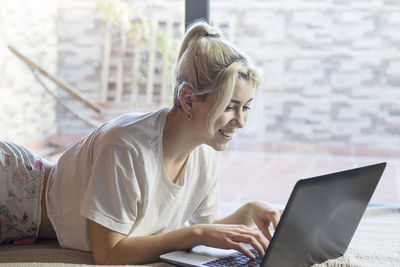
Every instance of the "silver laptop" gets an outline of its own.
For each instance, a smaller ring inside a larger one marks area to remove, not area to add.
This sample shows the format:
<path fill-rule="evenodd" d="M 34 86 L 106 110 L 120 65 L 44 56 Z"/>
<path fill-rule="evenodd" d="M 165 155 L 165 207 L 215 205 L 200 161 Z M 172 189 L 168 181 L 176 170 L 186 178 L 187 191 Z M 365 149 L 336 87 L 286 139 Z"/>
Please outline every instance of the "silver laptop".
<path fill-rule="evenodd" d="M 258 257 L 258 260 L 251 260 L 242 254 L 234 250 L 227 250 L 212 248 L 204 246 L 199 246 L 187 251 L 177 251 L 161 255 L 159 259 L 181 266 L 260 266 L 264 267 L 275 266 L 283 267 L 308 266 L 341 256 L 345 253 L 377 185 L 386 166 L 386 162 L 301 180 L 296 183 L 268 248 L 263 258 Z"/>

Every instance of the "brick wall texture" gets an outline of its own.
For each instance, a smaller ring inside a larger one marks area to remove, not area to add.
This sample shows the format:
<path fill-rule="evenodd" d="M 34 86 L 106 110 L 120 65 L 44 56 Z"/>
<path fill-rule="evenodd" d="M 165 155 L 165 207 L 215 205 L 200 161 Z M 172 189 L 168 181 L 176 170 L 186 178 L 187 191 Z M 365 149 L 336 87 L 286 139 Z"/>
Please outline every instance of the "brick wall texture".
<path fill-rule="evenodd" d="M 400 140 L 400 38 L 398 31 L 400 24 L 400 1 L 368 1 L 344 0 L 335 1 L 237 1 L 235 5 L 229 5 L 227 1 L 218 1 L 212 6 L 211 15 L 218 17 L 236 16 L 239 21 L 235 34 L 235 43 L 249 54 L 263 72 L 263 82 L 261 88 L 261 119 L 255 135 L 266 143 L 285 143 L 350 147 L 399 150 Z"/>
<path fill-rule="evenodd" d="M 14 1 L 0 0 L 0 139 L 12 141 L 25 144 L 56 133 L 56 123 L 55 104 L 53 100 L 35 80 L 28 67 L 8 50 L 7 46 L 11 45 L 36 62 L 40 64 L 50 72 L 56 73 L 57 61 L 57 46 L 56 23 L 57 6 L 56 1 L 50 0 L 33 1 L 29 0 L 18 0 Z M 55 85 L 49 84 L 49 89 L 55 91 Z"/>
<path fill-rule="evenodd" d="M 289 145 L 300 147 L 340 147 L 352 150 L 359 149 L 389 150 L 398 154 L 400 142 L 400 64 L 400 1 L 390 0 L 333 0 L 329 1 L 297 0 L 265 1 L 258 0 L 236 1 L 212 0 L 210 4 L 211 21 L 225 24 L 233 22 L 235 26 L 229 34 L 231 41 L 248 54 L 262 72 L 262 82 L 250 123 L 251 133 L 240 137 L 242 143 L 257 141 L 272 149 Z M 87 96 L 95 101 L 99 99 L 102 50 L 103 24 L 97 11 L 95 1 L 59 0 L 56 15 L 52 1 L 33 1 L 48 8 L 48 12 L 32 10 L 36 17 L 23 16 L 25 25 L 20 31 L 33 32 L 28 29 L 42 23 L 48 32 L 54 31 L 54 23 L 56 27 L 57 37 L 47 37 L 48 44 L 35 45 L 36 39 L 24 40 L 22 45 L 49 68 L 55 70 L 52 64 L 57 57 L 57 75 L 77 87 Z M 149 9 L 149 14 L 163 17 L 174 16 L 183 16 L 184 1 L 152 1 L 153 7 Z M 57 130 L 63 133 L 91 130 L 88 126 L 58 108 Z M 83 114 L 90 115 L 91 111 L 59 90 L 60 99 Z M 15 75 L 18 82 L 33 80 L 26 70 Z M 54 50 L 53 44 L 57 38 L 57 55 L 46 52 L 51 45 L 50 53 Z M 22 119 L 25 113 L 16 106 L 14 113 Z M 7 23 L 17 23 L 12 12 L 6 19 Z M 25 9 L 34 8 L 30 1 L 23 1 Z M 0 85 L 4 88 L 4 73 L 0 78 Z M 10 123 L 6 117 L 1 116 L 2 123 Z M 20 89 L 21 98 L 28 95 Z M 13 3 L 7 1 L 8 8 L 13 8 Z M 5 29 L 0 23 L 0 33 Z M 50 17 L 56 17 L 55 22 L 51 21 Z M 33 52 L 34 48 L 43 52 Z M 0 135 L 5 135 L 2 128 Z M 1 95 L 6 94 L 2 88 Z M 47 23 L 43 22 L 48 17 Z"/>

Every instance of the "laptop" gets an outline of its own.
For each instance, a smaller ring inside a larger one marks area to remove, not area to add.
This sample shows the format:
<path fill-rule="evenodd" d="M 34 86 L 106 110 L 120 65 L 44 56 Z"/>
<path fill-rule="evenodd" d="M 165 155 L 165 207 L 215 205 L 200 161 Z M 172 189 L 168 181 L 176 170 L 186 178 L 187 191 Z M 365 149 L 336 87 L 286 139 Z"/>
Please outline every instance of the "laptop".
<path fill-rule="evenodd" d="M 341 256 L 345 253 L 386 166 L 386 162 L 300 180 L 296 184 L 287 203 L 269 246 L 263 258 L 259 257 L 253 260 L 234 250 L 228 250 L 199 246 L 187 251 L 177 251 L 161 255 L 161 260 L 180 266 L 231 266 L 230 260 L 237 266 L 285 267 L 302 266 L 308 266 Z"/>

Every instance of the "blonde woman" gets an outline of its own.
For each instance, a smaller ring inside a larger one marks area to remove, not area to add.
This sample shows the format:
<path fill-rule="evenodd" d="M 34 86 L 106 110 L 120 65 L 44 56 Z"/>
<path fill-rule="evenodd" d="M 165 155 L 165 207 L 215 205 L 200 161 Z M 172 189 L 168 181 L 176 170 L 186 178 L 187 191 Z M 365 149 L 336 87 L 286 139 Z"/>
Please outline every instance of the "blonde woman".
<path fill-rule="evenodd" d="M 254 259 L 254 255 L 242 243 L 248 243 L 262 256 L 272 238 L 268 228 L 271 223 L 276 227 L 281 214 L 264 202 L 256 201 L 245 204 L 227 218 L 218 218 L 219 186 L 219 151 L 223 151 L 238 129 L 244 127 L 259 79 L 257 73 L 242 53 L 222 37 L 218 31 L 202 20 L 191 25 L 186 34 L 179 52 L 175 73 L 176 81 L 173 106 L 144 114 L 126 114 L 106 123 L 68 149 L 53 167 L 20 146 L 9 143 L 1 143 L 2 154 L 21 164 L 3 164 L 3 169 L 9 169 L 8 173 L 22 173 L 35 184 L 37 198 L 20 197 L 14 199 L 16 188 L 9 187 L 8 199 L 2 200 L 1 204 L 11 212 L 20 212 L 14 216 L 20 220 L 14 225 L 22 225 L 20 218 L 25 218 L 24 225 L 31 225 L 30 231 L 23 229 L 28 235 L 15 231 L 14 236 L 6 233 L 9 240 L 43 237 L 57 238 L 62 247 L 93 252 L 94 261 L 99 264 L 141 264 L 157 261 L 160 255 L 171 251 L 190 248 L 201 244 L 220 248 L 235 249 Z M 16 199 L 21 199 L 20 208 L 15 208 L 18 204 Z M 15 179 L 9 174 L 9 185 Z M 22 210 L 31 205 L 29 213 Z M 19 151 L 23 151 L 27 156 L 23 157 Z M 34 169 L 35 175 L 28 173 Z M 258 229 L 253 228 L 254 223 Z"/>

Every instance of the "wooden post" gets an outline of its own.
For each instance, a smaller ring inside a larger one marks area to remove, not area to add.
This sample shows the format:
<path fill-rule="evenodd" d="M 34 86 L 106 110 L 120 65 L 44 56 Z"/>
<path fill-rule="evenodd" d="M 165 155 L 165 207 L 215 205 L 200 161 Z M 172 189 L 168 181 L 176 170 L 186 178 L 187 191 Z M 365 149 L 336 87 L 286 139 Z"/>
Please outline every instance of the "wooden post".
<path fill-rule="evenodd" d="M 89 125 L 91 126 L 98 127 L 101 125 L 101 122 L 97 120 L 94 120 L 83 115 L 82 115 L 69 107 L 65 104 L 59 99 L 57 97 L 45 84 L 40 78 L 38 74 L 37 75 L 37 70 L 35 70 L 30 66 L 28 66 L 31 71 L 36 79 L 50 96 L 55 100 L 57 104 L 61 106 L 70 113 L 77 118 L 83 121 Z"/>
<path fill-rule="evenodd" d="M 111 22 L 107 22 L 105 28 L 105 32 L 103 41 L 104 45 L 103 50 L 102 67 L 101 78 L 101 103 L 105 104 L 107 101 L 108 96 L 109 76 L 110 67 L 111 39 Z"/>
<path fill-rule="evenodd" d="M 131 101 L 132 103 L 136 103 L 138 98 L 137 95 L 139 91 L 138 85 L 139 79 L 140 78 L 139 75 L 140 75 L 139 71 L 140 55 L 140 51 L 138 45 L 139 44 L 134 44 L 133 51 L 133 55 L 132 72 L 131 77 L 132 75 L 131 84 Z"/>
<path fill-rule="evenodd" d="M 163 55 L 162 64 L 162 80 L 160 96 L 160 104 L 164 106 L 167 102 L 167 98 L 168 94 L 167 93 L 169 89 L 170 78 L 168 74 L 171 67 L 169 63 L 168 52 L 171 48 L 171 42 L 167 40 L 167 45 L 165 48 L 165 52 Z M 165 33 L 168 39 L 169 38 L 173 38 L 173 34 L 172 29 L 173 23 L 171 18 L 167 18 L 169 19 L 166 22 L 166 26 Z"/>
<path fill-rule="evenodd" d="M 98 105 L 87 99 L 75 88 L 71 85 L 55 76 L 50 74 L 39 66 L 26 57 L 14 48 L 12 46 L 8 46 L 9 49 L 26 64 L 33 69 L 36 70 L 48 78 L 52 81 L 62 89 L 68 92 L 71 96 L 85 104 L 88 107 L 98 113 L 100 113 L 101 109 Z"/>
<path fill-rule="evenodd" d="M 123 93 L 124 85 L 124 65 L 126 49 L 127 41 L 127 36 L 125 31 L 122 26 L 120 29 L 120 48 L 119 52 L 117 70 L 116 91 L 115 100 L 117 103 L 121 102 Z"/>
<path fill-rule="evenodd" d="M 156 47 L 158 24 L 158 18 L 154 18 L 152 22 L 151 33 L 150 42 L 148 52 L 148 66 L 146 81 L 147 79 L 146 90 L 146 101 L 149 105 L 153 103 L 154 81 L 154 76 L 155 62 L 156 56 L 157 50 L 156 52 Z"/>

